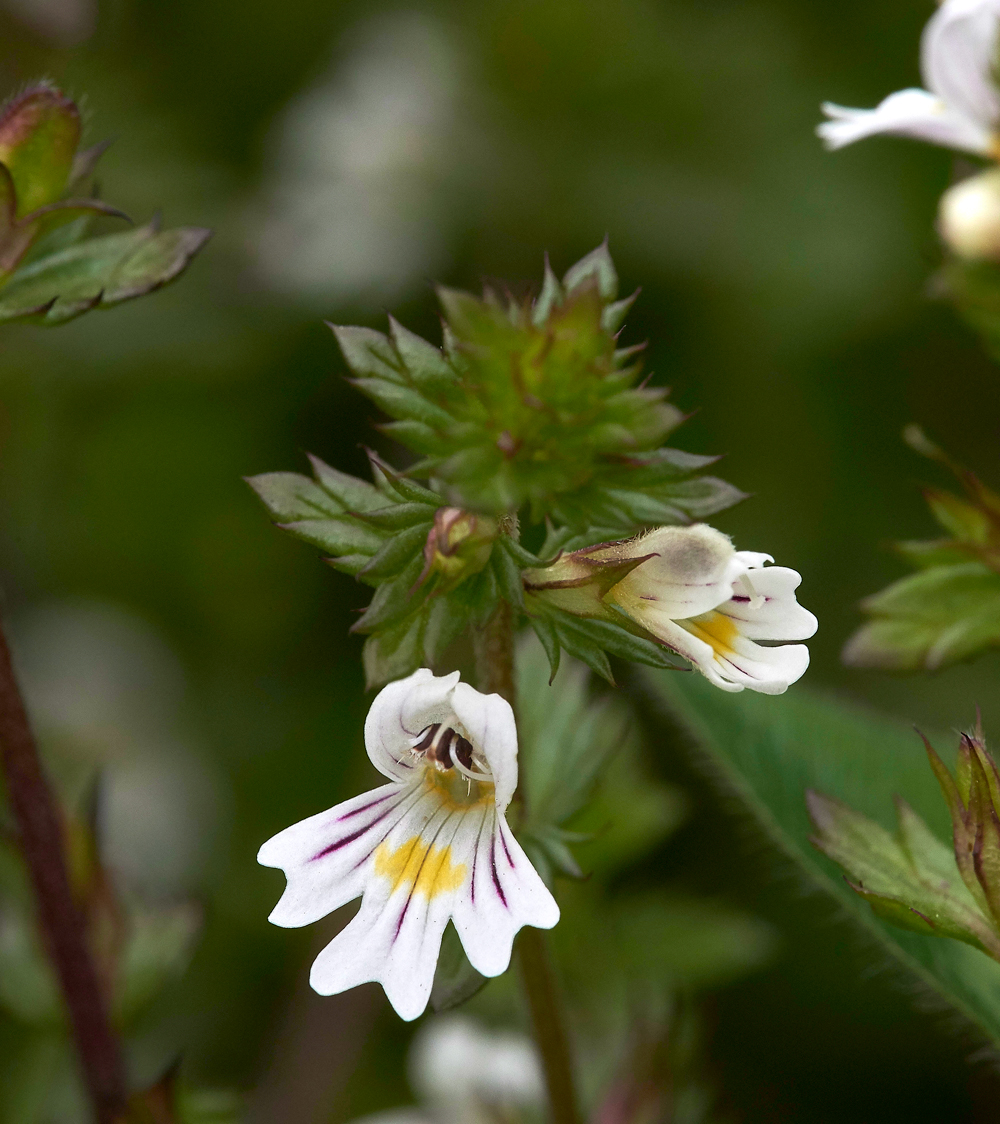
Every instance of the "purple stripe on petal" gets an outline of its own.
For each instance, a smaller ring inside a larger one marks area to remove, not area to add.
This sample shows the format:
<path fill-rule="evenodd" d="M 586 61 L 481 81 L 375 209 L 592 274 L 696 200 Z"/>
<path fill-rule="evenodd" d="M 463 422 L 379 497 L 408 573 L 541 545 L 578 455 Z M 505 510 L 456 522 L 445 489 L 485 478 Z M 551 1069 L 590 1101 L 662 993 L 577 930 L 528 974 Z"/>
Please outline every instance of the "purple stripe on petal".
<path fill-rule="evenodd" d="M 312 857 L 311 861 L 315 861 L 328 855 L 338 850 L 363 836 L 373 827 L 388 814 L 388 809 L 379 815 L 375 820 L 359 829 L 355 832 L 336 841 L 323 849 Z"/>
<path fill-rule="evenodd" d="M 492 838 L 491 853 L 491 870 L 493 882 L 499 897 L 505 908 L 507 908 L 507 901 L 498 876 L 496 861 L 496 836 L 495 832 Z"/>
<path fill-rule="evenodd" d="M 511 869 L 515 869 L 515 864 L 507 845 L 502 829 L 500 829 L 499 832 L 500 837 L 508 863 Z"/>
<path fill-rule="evenodd" d="M 337 817 L 337 822 L 341 822 L 354 817 L 396 796 L 397 792 L 390 792 L 341 816 Z"/>
<path fill-rule="evenodd" d="M 408 894 L 404 904 L 396 925 L 392 943 L 394 944 L 400 934 L 403 923 L 413 896 L 413 890 Z"/>

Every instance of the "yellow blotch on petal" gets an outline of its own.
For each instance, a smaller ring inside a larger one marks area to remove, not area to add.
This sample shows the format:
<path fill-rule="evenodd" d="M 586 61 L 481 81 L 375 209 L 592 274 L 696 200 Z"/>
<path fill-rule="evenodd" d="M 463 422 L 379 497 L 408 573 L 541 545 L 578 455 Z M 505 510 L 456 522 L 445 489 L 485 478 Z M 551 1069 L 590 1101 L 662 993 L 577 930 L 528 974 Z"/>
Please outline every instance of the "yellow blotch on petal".
<path fill-rule="evenodd" d="M 739 629 L 730 616 L 716 611 L 712 611 L 684 622 L 685 626 L 691 633 L 711 646 L 716 655 L 726 658 L 734 653 L 733 643 L 739 635 Z"/>
<path fill-rule="evenodd" d="M 393 893 L 397 888 L 413 886 L 413 893 L 423 894 L 429 900 L 442 893 L 457 889 L 464 881 L 467 869 L 466 864 L 453 862 L 449 846 L 440 847 L 427 843 L 419 836 L 414 836 L 393 850 L 385 841 L 377 848 L 374 858 L 374 867 L 376 874 L 390 878 Z"/>

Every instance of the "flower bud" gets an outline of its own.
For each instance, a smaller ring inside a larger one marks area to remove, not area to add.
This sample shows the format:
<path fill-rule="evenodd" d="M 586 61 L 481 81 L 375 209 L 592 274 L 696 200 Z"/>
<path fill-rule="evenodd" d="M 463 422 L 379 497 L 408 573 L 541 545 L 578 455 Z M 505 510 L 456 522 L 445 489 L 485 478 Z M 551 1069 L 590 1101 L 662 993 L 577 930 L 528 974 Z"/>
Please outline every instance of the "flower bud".
<path fill-rule="evenodd" d="M 950 250 L 961 258 L 974 259 L 1000 260 L 1000 169 L 993 168 L 964 180 L 948 189 L 941 198 L 939 206 L 938 223 L 940 235 Z"/>
<path fill-rule="evenodd" d="M 455 507 L 447 507 L 436 510 L 433 525 L 428 533 L 424 549 L 425 565 L 418 582 L 418 586 L 433 573 L 440 575 L 439 589 L 444 592 L 454 588 L 466 578 L 481 571 L 487 564 L 499 529 L 496 520 L 489 517 L 474 514 Z"/>
<path fill-rule="evenodd" d="M 0 162 L 6 167 L 16 194 L 16 215 L 20 217 L 59 198 L 69 181 L 81 133 L 80 115 L 76 105 L 53 86 L 42 84 L 31 88 L 8 102 L 0 111 Z"/>

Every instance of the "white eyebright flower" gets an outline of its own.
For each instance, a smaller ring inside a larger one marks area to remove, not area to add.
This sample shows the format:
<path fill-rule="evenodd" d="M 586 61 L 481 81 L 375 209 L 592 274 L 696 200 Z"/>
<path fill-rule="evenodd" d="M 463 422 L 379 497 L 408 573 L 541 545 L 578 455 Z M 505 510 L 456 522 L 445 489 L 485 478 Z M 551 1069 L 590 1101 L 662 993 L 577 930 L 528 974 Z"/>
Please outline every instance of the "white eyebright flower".
<path fill-rule="evenodd" d="M 768 694 L 781 694 L 804 674 L 809 662 L 808 648 L 802 644 L 763 645 L 756 642 L 805 640 L 817 631 L 817 618 L 797 603 L 794 592 L 802 580 L 794 569 L 764 565 L 774 560 L 770 555 L 735 550 L 728 537 L 703 523 L 688 527 L 661 527 L 637 539 L 611 547 L 619 556 L 653 554 L 611 589 L 607 598 L 671 649 L 692 662 L 712 683 L 732 693 L 746 688 Z"/>
<path fill-rule="evenodd" d="M 422 668 L 407 678 L 387 685 L 374 700 L 365 724 L 366 749 L 372 762 L 391 782 L 285 829 L 261 847 L 258 862 L 284 870 L 289 884 L 269 919 L 282 927 L 306 926 L 361 895 L 363 901 L 356 916 L 315 959 L 309 980 L 318 994 L 335 994 L 371 980 L 381 983 L 391 1004 L 405 1021 L 422 1014 L 430 996 L 442 935 L 451 918 L 473 967 L 486 977 L 500 975 L 509 965 L 513 937 L 524 924 L 549 929 L 559 920 L 559 908 L 512 834 L 504 814 L 517 785 L 517 736 L 512 707 L 497 694 L 484 695 L 461 681 L 458 672 L 439 678 Z"/>
<path fill-rule="evenodd" d="M 927 89 L 907 89 L 893 93 L 872 110 L 852 109 L 826 102 L 821 108 L 832 119 L 819 125 L 816 132 L 833 150 L 874 134 L 891 134 L 911 137 L 946 147 L 997 158 L 998 152 L 997 128 L 1000 123 L 1000 94 L 994 77 L 1000 24 L 1000 0 L 944 0 L 927 24 L 921 39 L 921 69 Z"/>
<path fill-rule="evenodd" d="M 533 1042 L 519 1033 L 492 1030 L 463 1015 L 452 1014 L 431 1019 L 419 1030 L 411 1048 L 409 1062 L 411 1084 L 426 1104 L 439 1107 L 439 1114 L 446 1118 L 490 1117 L 488 1113 L 472 1114 L 470 1106 L 525 1106 L 541 1108 L 546 1100 L 540 1063 Z"/>

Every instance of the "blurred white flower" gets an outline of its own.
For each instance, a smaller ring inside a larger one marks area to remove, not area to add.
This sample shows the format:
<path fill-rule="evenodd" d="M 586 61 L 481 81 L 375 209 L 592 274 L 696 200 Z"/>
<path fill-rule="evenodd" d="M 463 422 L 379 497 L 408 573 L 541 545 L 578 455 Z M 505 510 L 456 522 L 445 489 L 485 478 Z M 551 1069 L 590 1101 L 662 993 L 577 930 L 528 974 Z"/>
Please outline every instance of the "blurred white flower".
<path fill-rule="evenodd" d="M 962 258 L 1000 260 L 1000 169 L 992 168 L 957 183 L 946 191 L 940 200 L 938 216 L 939 231 L 942 238 L 952 251 Z"/>
<path fill-rule="evenodd" d="M 97 0 L 2 0 L 3 4 L 12 15 L 41 35 L 63 47 L 77 44 L 88 38 L 95 30 L 97 15 Z"/>
<path fill-rule="evenodd" d="M 545 1102 L 545 1088 L 536 1048 L 528 1038 L 515 1032 L 490 1030 L 465 1015 L 444 1015 L 430 1019 L 415 1035 L 408 1058 L 409 1081 L 421 1104 L 417 1107 L 392 1109 L 357 1120 L 353 1124 L 496 1124 L 496 1120 L 516 1121 L 519 1109 L 543 1109 Z"/>
<path fill-rule="evenodd" d="M 796 570 L 764 565 L 773 561 L 770 555 L 735 550 L 728 537 L 703 523 L 688 527 L 664 526 L 635 539 L 588 550 L 596 560 L 652 555 L 612 588 L 606 597 L 663 643 L 692 662 L 714 685 L 735 693 L 746 688 L 765 694 L 780 694 L 803 675 L 809 664 L 809 649 L 803 644 L 774 643 L 811 638 L 817 628 L 816 616 L 798 604 L 794 592 L 802 580 Z"/>
<path fill-rule="evenodd" d="M 417 1035 L 411 1048 L 409 1071 L 412 1087 L 427 1104 L 447 1109 L 475 1103 L 500 1106 L 542 1106 L 545 1098 L 543 1079 L 537 1054 L 532 1042 L 520 1034 L 486 1029 L 470 1018 L 459 1015 L 449 1015 L 430 1020 Z"/>
<path fill-rule="evenodd" d="M 514 936 L 524 924 L 549 929 L 559 920 L 558 906 L 511 833 L 504 814 L 517 785 L 517 736 L 512 707 L 498 695 L 484 695 L 460 681 L 458 672 L 440 678 L 423 668 L 407 678 L 387 685 L 374 700 L 365 725 L 366 748 L 373 765 L 392 782 L 285 829 L 262 846 L 257 861 L 284 870 L 288 887 L 269 918 L 275 924 L 290 928 L 311 924 L 360 895 L 363 903 L 355 917 L 315 959 L 309 980 L 318 994 L 337 994 L 368 981 L 380 982 L 397 1013 L 408 1021 L 420 1016 L 429 1001 L 443 932 L 451 919 L 474 969 L 490 978 L 507 969 Z"/>
<path fill-rule="evenodd" d="M 276 288 L 323 302 L 362 297 L 391 298 L 441 267 L 454 217 L 455 198 L 446 181 L 462 146 L 455 130 L 464 98 L 457 50 L 445 27 L 426 14 L 404 13 L 370 22 L 359 29 L 353 52 L 323 82 L 294 101 L 278 122 L 274 180 L 267 189 L 256 249 L 260 273 Z"/>
<path fill-rule="evenodd" d="M 872 110 L 846 108 L 832 103 L 824 103 L 823 110 L 831 120 L 818 125 L 817 132 L 829 148 L 835 149 L 876 133 L 907 136 L 951 148 L 996 158 L 999 154 L 997 131 L 1000 120 L 1000 93 L 996 81 L 998 37 L 1000 30 L 1000 0 L 944 0 L 924 29 L 921 44 L 921 69 L 927 89 L 907 89 L 893 93 Z"/>

